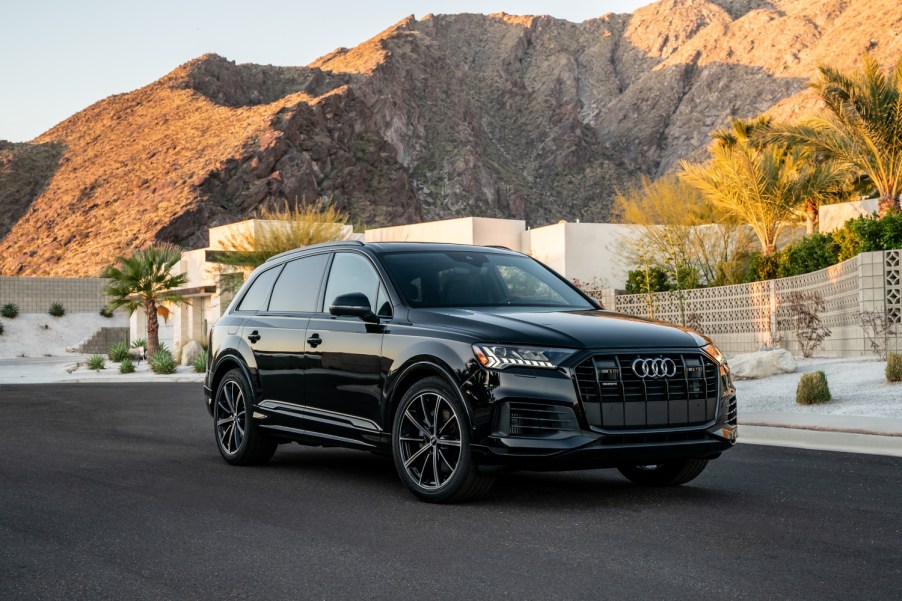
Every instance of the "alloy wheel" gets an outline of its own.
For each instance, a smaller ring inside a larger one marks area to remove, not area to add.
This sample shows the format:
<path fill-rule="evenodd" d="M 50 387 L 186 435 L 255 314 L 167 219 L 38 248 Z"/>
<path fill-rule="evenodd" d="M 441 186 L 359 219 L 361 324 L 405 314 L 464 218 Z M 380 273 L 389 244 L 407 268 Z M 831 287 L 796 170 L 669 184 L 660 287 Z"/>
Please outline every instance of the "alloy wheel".
<path fill-rule="evenodd" d="M 461 439 L 460 420 L 451 403 L 441 395 L 434 392 L 425 392 L 414 397 L 407 405 L 400 423 L 399 442 L 400 460 L 410 479 L 423 489 L 432 491 L 442 488 L 452 477 L 457 469 L 461 459 Z"/>
<path fill-rule="evenodd" d="M 217 401 L 217 418 L 216 425 L 217 439 L 221 448 L 229 455 L 233 455 L 238 452 L 245 435 L 245 418 L 246 406 L 243 392 L 236 381 L 227 381 L 221 388 Z"/>

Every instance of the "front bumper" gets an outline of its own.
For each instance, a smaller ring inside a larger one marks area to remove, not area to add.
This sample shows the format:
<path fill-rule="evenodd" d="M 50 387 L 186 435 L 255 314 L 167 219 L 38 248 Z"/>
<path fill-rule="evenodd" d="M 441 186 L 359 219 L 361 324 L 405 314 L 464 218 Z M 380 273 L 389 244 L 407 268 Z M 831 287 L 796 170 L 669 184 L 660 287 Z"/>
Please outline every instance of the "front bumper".
<path fill-rule="evenodd" d="M 498 467 L 515 469 L 554 470 L 606 468 L 622 465 L 653 464 L 685 459 L 712 459 L 734 446 L 738 433 L 737 425 L 717 424 L 706 428 L 691 430 L 668 430 L 605 434 L 584 430 L 567 437 L 557 439 L 491 436 L 473 447 L 474 457 L 479 465 L 485 468 Z"/>

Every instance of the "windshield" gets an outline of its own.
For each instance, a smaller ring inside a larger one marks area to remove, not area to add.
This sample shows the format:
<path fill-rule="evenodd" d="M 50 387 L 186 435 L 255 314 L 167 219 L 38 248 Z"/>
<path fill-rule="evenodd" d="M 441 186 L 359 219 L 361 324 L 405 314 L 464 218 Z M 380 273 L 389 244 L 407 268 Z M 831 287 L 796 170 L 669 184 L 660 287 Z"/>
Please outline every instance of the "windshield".
<path fill-rule="evenodd" d="M 526 256 L 474 251 L 426 251 L 382 254 L 382 262 L 399 287 L 408 304 L 414 308 L 519 306 L 526 307 L 548 307 L 572 309 L 595 309 L 584 297 L 539 263 Z"/>

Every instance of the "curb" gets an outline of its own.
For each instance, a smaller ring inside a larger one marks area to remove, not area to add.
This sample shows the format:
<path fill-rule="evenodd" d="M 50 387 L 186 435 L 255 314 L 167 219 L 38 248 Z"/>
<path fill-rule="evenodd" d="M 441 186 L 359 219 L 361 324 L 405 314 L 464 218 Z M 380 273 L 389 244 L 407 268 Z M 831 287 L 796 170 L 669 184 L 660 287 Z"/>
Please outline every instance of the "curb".
<path fill-rule="evenodd" d="M 902 438 L 902 432 L 896 432 L 880 431 L 872 429 L 848 427 L 849 428 L 842 428 L 819 425 L 811 425 L 776 423 L 764 421 L 738 421 L 739 426 L 778 428 L 790 430 L 801 430 L 838 433 L 855 434 L 874 436 L 897 437 Z"/>

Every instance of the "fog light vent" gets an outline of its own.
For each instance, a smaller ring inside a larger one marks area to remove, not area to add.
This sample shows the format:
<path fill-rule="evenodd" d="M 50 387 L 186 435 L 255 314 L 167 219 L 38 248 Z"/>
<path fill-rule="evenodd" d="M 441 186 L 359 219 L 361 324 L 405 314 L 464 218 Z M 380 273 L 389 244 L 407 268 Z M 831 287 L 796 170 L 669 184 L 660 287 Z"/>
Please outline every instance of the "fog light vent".
<path fill-rule="evenodd" d="M 549 437 L 565 432 L 577 432 L 579 429 L 575 414 L 571 408 L 558 406 L 526 403 L 507 403 L 499 409 L 496 421 L 497 434 L 502 436 L 523 437 Z"/>

